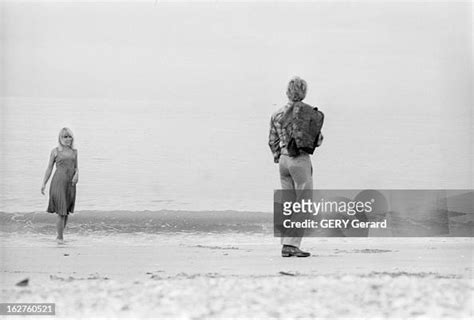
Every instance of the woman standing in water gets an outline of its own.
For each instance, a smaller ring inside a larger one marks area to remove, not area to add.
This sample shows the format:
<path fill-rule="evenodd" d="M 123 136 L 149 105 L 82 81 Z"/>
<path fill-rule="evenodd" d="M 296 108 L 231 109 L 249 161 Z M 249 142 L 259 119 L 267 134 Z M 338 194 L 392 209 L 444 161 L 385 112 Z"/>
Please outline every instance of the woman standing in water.
<path fill-rule="evenodd" d="M 51 151 L 49 162 L 45 174 L 40 193 L 45 194 L 46 185 L 51 175 L 53 167 L 56 162 L 56 170 L 51 181 L 50 187 L 48 212 L 57 214 L 57 241 L 61 244 L 64 242 L 63 237 L 63 232 L 68 220 L 68 215 L 74 211 L 76 192 L 76 186 L 79 176 L 77 150 L 74 147 L 74 139 L 72 131 L 68 128 L 62 128 L 59 133 L 58 139 L 59 145 Z"/>

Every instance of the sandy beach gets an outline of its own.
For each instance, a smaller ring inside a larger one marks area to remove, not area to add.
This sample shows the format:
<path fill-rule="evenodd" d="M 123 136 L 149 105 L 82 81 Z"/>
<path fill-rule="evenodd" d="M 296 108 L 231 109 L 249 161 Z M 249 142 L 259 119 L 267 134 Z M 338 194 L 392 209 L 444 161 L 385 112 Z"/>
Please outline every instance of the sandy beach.
<path fill-rule="evenodd" d="M 178 317 L 182 318 L 225 317 L 274 317 L 278 318 L 321 317 L 374 317 L 471 318 L 473 311 L 472 252 L 472 238 L 309 238 L 304 240 L 304 247 L 313 253 L 309 258 L 280 258 L 279 253 L 279 239 L 264 234 L 252 233 L 210 233 L 123 234 L 87 236 L 72 233 L 65 245 L 57 245 L 47 236 L 27 233 L 21 238 L 9 233 L 2 234 L 2 263 L 1 268 L 2 302 L 56 302 L 56 317 Z M 29 285 L 24 288 L 14 285 L 25 278 L 29 278 Z"/>

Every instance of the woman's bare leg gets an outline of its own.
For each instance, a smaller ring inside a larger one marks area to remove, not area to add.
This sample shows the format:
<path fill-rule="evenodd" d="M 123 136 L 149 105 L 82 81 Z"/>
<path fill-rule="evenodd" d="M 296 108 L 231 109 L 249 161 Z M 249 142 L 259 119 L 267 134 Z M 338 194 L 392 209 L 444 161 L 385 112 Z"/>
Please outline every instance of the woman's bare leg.
<path fill-rule="evenodd" d="M 64 229 L 65 229 L 67 224 L 68 218 L 69 215 L 65 215 L 67 216 L 64 216 Z"/>
<path fill-rule="evenodd" d="M 58 232 L 57 240 L 63 240 L 63 236 L 64 226 L 65 225 L 64 220 L 64 216 L 62 216 L 58 214 L 57 217 L 57 234 Z"/>

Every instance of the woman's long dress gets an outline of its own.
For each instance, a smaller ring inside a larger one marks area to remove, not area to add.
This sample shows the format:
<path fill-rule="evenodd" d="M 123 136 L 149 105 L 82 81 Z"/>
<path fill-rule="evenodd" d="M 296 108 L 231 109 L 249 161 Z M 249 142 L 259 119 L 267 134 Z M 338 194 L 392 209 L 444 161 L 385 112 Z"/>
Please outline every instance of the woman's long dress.
<path fill-rule="evenodd" d="M 61 151 L 57 148 L 57 155 L 55 160 L 56 164 L 56 170 L 53 176 L 50 187 L 50 197 L 47 212 L 56 213 L 63 216 L 74 212 L 76 192 L 76 186 L 72 184 L 72 179 L 75 173 L 77 162 L 77 151 L 73 150 L 72 154 Z"/>

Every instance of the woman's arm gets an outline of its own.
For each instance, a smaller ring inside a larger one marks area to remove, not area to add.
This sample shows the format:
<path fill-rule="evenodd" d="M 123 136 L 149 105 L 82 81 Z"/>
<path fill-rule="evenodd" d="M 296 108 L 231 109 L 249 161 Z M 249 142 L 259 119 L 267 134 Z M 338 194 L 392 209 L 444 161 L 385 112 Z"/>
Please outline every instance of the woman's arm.
<path fill-rule="evenodd" d="M 51 175 L 56 156 L 56 149 L 53 149 L 51 152 L 47 168 L 44 176 L 43 183 L 41 188 L 41 192 L 44 196 L 45 192 L 45 188 L 48 181 Z"/>
<path fill-rule="evenodd" d="M 75 185 L 78 183 L 79 176 L 78 159 L 78 153 L 76 149 L 75 151 L 75 173 L 72 180 L 72 184 Z"/>

